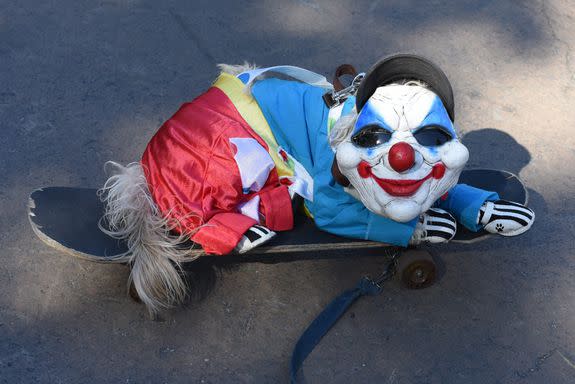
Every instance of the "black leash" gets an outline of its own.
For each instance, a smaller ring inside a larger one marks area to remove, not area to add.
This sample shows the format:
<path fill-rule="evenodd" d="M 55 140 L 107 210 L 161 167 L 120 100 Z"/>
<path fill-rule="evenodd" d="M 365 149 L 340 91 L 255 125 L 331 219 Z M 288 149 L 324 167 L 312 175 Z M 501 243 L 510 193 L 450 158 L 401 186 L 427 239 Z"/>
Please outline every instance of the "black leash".
<path fill-rule="evenodd" d="M 374 296 L 379 294 L 383 291 L 382 284 L 393 277 L 396 271 L 397 261 L 400 252 L 396 252 L 387 266 L 384 272 L 376 279 L 372 279 L 366 276 L 361 278 L 357 285 L 352 289 L 345 291 L 337 297 L 317 316 L 300 337 L 293 351 L 290 366 L 290 382 L 293 384 L 297 383 L 297 375 L 304 361 L 324 336 L 355 301 L 360 297 L 365 295 Z"/>

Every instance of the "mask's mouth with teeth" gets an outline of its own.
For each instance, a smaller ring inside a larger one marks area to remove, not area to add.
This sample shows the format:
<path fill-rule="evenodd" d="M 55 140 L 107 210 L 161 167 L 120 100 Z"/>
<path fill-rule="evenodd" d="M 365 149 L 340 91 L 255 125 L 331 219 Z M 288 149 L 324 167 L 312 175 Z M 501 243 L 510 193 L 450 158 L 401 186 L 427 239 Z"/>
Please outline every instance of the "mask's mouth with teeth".
<path fill-rule="evenodd" d="M 385 179 L 375 176 L 372 172 L 372 166 L 365 161 L 361 161 L 357 168 L 359 175 L 363 178 L 367 178 L 371 177 L 386 193 L 392 196 L 403 197 L 411 196 L 417 192 L 417 191 L 425 181 L 431 178 L 440 179 L 444 176 L 446 168 L 444 164 L 440 163 L 434 165 L 432 169 L 428 175 L 418 180 L 408 179 L 403 180 L 401 179 Z"/>

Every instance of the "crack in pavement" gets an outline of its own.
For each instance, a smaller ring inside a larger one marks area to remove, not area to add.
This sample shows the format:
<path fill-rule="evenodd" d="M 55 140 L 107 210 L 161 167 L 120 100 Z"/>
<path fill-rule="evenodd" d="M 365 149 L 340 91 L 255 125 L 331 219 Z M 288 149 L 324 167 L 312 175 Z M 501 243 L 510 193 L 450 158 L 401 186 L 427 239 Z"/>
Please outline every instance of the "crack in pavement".
<path fill-rule="evenodd" d="M 524 371 L 520 372 L 521 371 L 515 371 L 516 375 L 523 379 L 527 377 L 532 373 L 540 371 L 544 362 L 550 358 L 555 354 L 558 354 L 571 368 L 575 369 L 575 363 L 564 354 L 557 348 L 555 348 L 537 357 L 534 363 L 531 367 Z"/>
<path fill-rule="evenodd" d="M 571 81 L 575 80 L 575 72 L 571 60 L 571 56 L 572 50 L 570 44 L 559 37 L 556 31 L 551 18 L 549 14 L 549 11 L 546 0 L 541 1 L 541 11 L 545 21 L 550 31 L 551 35 L 553 39 L 561 44 L 565 47 L 565 51 L 564 60 L 567 71 L 571 75 L 570 79 Z M 572 88 L 569 85 L 568 88 Z"/>
<path fill-rule="evenodd" d="M 168 12 L 182 30 L 188 39 L 189 39 L 195 44 L 197 49 L 203 54 L 205 58 L 213 64 L 217 64 L 218 62 L 201 40 L 198 37 L 194 31 L 189 26 L 186 21 L 182 16 L 178 14 L 171 8 Z"/>

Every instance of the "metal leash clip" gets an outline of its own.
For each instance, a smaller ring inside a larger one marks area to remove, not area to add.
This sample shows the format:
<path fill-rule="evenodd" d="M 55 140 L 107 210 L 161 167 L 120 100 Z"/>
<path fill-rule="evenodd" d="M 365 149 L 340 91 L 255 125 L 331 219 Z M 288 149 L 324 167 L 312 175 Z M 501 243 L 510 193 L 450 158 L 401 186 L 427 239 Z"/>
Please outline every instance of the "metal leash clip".
<path fill-rule="evenodd" d="M 355 76 L 352 82 L 349 86 L 344 88 L 339 91 L 335 91 L 329 92 L 323 95 L 324 101 L 329 108 L 331 108 L 339 105 L 346 100 L 349 96 L 354 95 L 357 91 L 361 82 L 365 75 L 365 73 L 363 72 Z"/>
<path fill-rule="evenodd" d="M 389 262 L 383 272 L 375 278 L 366 277 L 375 284 L 381 289 L 381 284 L 391 279 L 396 274 L 397 270 L 398 263 L 398 259 L 401 253 L 400 251 L 395 251 L 391 257 Z"/>

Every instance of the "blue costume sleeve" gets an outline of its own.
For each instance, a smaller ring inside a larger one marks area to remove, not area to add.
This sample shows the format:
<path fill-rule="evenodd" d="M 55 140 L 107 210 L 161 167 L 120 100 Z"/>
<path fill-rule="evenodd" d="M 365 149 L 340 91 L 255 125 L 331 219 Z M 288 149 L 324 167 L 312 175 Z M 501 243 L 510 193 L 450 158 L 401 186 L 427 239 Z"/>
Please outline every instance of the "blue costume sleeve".
<path fill-rule="evenodd" d="M 491 201 L 498 200 L 499 197 L 497 193 L 480 189 L 464 184 L 458 184 L 449 190 L 447 198 L 438 200 L 435 206 L 451 213 L 456 219 L 460 223 L 470 230 L 476 232 L 483 228 L 477 222 L 479 210 L 485 201 Z"/>
<path fill-rule="evenodd" d="M 318 146 L 328 146 L 326 136 L 327 119 L 329 111 L 322 99 L 325 90 L 311 85 L 295 81 L 282 80 L 274 78 L 257 81 L 252 87 L 251 91 L 268 123 L 278 144 L 294 157 L 309 171 L 314 167 L 314 154 Z"/>

